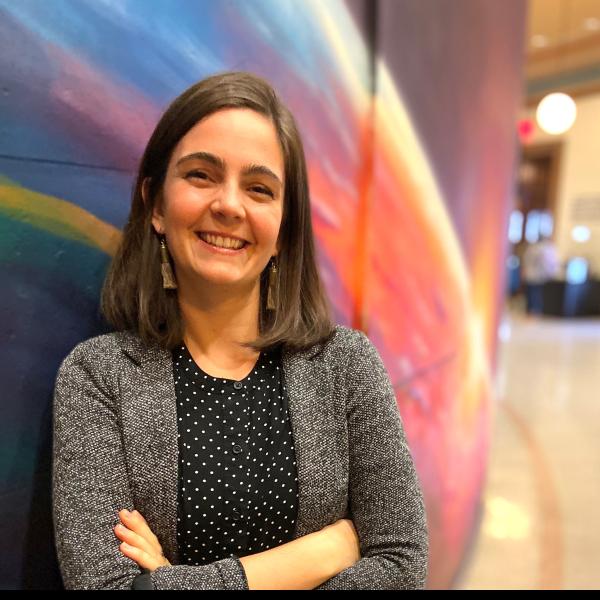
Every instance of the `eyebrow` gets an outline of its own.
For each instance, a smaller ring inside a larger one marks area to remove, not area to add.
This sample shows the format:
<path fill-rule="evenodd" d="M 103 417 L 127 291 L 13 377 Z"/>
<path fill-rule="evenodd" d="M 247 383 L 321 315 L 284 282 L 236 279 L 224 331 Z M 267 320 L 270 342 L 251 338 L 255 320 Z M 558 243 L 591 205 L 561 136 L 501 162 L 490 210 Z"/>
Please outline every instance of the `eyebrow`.
<path fill-rule="evenodd" d="M 221 170 L 226 171 L 226 166 L 224 161 L 219 157 L 211 153 L 200 151 L 189 154 L 183 157 L 178 160 L 175 166 L 177 167 L 181 164 L 190 160 L 198 159 L 209 163 Z M 254 175 L 261 174 L 269 177 L 277 182 L 281 186 L 283 185 L 279 177 L 270 169 L 264 165 L 252 164 L 248 164 L 243 167 L 242 172 L 243 175 Z"/>

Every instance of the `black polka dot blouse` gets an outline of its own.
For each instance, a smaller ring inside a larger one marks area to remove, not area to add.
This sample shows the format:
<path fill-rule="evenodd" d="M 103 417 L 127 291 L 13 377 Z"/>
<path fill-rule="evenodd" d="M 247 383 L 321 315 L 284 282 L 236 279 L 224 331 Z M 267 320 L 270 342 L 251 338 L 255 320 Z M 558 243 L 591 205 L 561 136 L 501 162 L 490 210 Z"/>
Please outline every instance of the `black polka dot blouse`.
<path fill-rule="evenodd" d="M 179 490 L 177 534 L 180 564 L 202 565 L 233 556 L 240 557 L 270 549 L 292 540 L 296 523 L 298 502 L 296 461 L 283 373 L 280 348 L 261 353 L 251 373 L 242 380 L 216 378 L 204 372 L 194 361 L 186 346 L 182 345 L 173 351 L 173 366 L 177 401 L 179 464 Z"/>

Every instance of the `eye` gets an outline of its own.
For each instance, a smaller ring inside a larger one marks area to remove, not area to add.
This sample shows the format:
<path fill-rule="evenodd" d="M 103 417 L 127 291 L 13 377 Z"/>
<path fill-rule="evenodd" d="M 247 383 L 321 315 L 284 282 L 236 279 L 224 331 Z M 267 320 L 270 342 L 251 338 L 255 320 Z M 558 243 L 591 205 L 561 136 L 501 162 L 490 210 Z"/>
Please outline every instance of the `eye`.
<path fill-rule="evenodd" d="M 250 190 L 254 190 L 259 192 L 259 193 L 267 195 L 271 197 L 274 197 L 274 193 L 269 189 L 261 186 L 254 186 L 250 188 Z"/>
<path fill-rule="evenodd" d="M 186 176 L 186 178 L 196 178 L 205 180 L 210 178 L 208 176 L 205 172 L 201 171 L 190 171 Z"/>

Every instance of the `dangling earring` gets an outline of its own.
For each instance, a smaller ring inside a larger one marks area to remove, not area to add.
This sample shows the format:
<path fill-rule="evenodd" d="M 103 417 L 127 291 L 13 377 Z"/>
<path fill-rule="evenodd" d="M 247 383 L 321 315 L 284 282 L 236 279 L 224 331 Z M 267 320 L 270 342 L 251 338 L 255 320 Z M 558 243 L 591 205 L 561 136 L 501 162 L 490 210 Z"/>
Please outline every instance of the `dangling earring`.
<path fill-rule="evenodd" d="M 277 268 L 274 260 L 269 273 L 269 282 L 267 298 L 267 310 L 274 310 L 275 308 L 276 286 Z"/>
<path fill-rule="evenodd" d="M 161 256 L 161 270 L 163 281 L 163 289 L 177 289 L 177 286 L 171 264 L 170 264 L 168 252 L 165 241 L 165 236 L 163 236 L 160 241 L 161 246 L 160 250 Z"/>

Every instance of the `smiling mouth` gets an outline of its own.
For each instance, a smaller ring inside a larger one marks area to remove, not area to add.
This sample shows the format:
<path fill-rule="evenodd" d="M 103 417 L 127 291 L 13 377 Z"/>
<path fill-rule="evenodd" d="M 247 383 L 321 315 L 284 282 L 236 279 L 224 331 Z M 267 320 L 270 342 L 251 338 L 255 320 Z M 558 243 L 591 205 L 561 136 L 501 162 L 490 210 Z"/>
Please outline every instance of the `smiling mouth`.
<path fill-rule="evenodd" d="M 202 232 L 196 232 L 197 237 L 206 243 L 214 247 L 229 250 L 239 250 L 249 245 L 248 241 L 228 238 Z"/>

